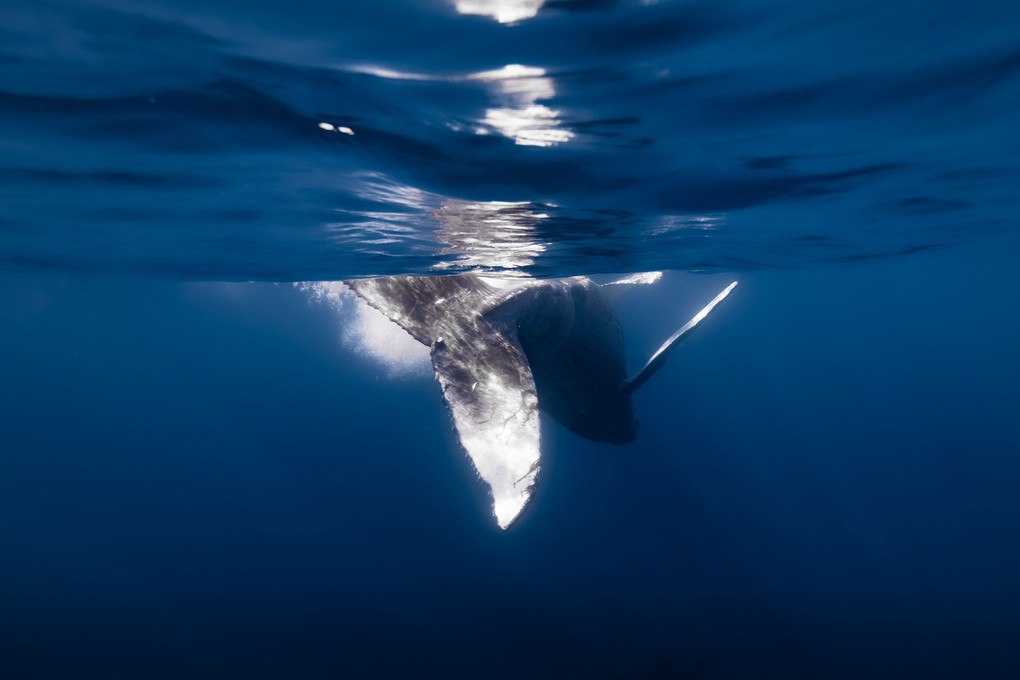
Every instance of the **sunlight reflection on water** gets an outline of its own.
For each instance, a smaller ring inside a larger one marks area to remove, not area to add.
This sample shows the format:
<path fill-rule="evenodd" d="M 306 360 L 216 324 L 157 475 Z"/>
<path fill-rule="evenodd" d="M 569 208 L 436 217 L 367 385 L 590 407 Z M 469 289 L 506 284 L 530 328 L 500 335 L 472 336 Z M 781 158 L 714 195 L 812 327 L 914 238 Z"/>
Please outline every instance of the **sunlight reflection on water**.
<path fill-rule="evenodd" d="M 503 276 L 527 276 L 522 269 L 533 264 L 536 258 L 545 250 L 545 246 L 535 240 L 536 225 L 548 216 L 543 213 L 534 213 L 531 203 L 487 202 L 448 200 L 435 212 L 439 225 L 438 240 L 447 246 L 440 252 L 445 255 L 453 254 L 457 256 L 454 262 L 441 261 L 434 268 L 441 270 L 452 268 L 486 271 L 500 271 Z"/>
<path fill-rule="evenodd" d="M 465 14 L 491 16 L 501 23 L 511 23 L 535 17 L 546 0 L 457 0 L 456 7 L 459 12 Z"/>
<path fill-rule="evenodd" d="M 520 145 L 547 147 L 569 141 L 574 137 L 574 133 L 561 127 L 560 112 L 536 102 L 552 99 L 556 93 L 552 79 L 546 76 L 545 69 L 512 64 L 498 70 L 472 74 L 469 78 L 495 83 L 494 98 L 501 106 L 488 109 L 483 123 L 497 130 Z M 481 134 L 484 128 L 476 131 Z"/>

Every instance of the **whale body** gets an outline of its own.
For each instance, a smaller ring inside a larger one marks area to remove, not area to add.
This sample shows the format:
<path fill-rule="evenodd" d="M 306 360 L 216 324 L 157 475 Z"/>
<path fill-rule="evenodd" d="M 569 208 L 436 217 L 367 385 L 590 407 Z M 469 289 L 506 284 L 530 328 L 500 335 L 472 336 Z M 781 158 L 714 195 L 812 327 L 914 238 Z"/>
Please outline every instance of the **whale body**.
<path fill-rule="evenodd" d="M 680 330 L 673 334 L 635 376 L 627 378 L 622 328 L 606 289 L 628 283 L 645 283 L 651 279 L 633 277 L 602 286 L 585 277 L 554 279 L 495 279 L 472 274 L 440 276 L 397 276 L 345 281 L 355 293 L 426 346 L 460 440 L 480 476 L 490 487 L 497 524 L 505 530 L 519 515 L 530 498 L 539 469 L 539 408 L 582 438 L 622 445 L 635 439 L 636 426 L 631 399 L 632 393 L 662 366 L 667 356 L 736 285 L 732 283 Z"/>

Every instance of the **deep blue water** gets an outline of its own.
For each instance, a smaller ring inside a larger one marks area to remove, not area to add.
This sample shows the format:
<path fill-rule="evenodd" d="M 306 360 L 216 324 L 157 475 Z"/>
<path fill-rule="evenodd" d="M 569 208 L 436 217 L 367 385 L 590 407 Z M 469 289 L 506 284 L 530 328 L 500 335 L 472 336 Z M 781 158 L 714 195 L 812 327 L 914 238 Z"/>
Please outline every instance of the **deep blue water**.
<path fill-rule="evenodd" d="M 65 2 L 6 0 L 0 8 L 0 678 L 646 677 L 651 678 L 1020 677 L 1020 364 L 1019 360 L 1020 8 L 1012 2 L 653 2 L 550 0 L 510 22 L 459 12 L 453 0 L 387 2 L 124 0 Z M 619 308 L 632 368 L 725 284 L 739 279 L 735 294 L 635 397 L 639 439 L 623 448 L 585 441 L 542 419 L 543 464 L 534 500 L 507 533 L 499 530 L 428 369 L 401 372 L 365 354 L 354 306 L 318 303 L 290 283 L 403 273 L 435 274 L 478 269 L 549 276 L 669 270 L 661 283 L 630 292 Z"/>

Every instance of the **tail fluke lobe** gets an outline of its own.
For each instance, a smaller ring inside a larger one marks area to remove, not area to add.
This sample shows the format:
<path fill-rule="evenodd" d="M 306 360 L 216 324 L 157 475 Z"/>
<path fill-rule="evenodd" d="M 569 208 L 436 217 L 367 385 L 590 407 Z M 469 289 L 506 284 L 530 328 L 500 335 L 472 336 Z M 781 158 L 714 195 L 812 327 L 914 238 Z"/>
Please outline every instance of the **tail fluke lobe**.
<path fill-rule="evenodd" d="M 657 371 L 663 366 L 670 353 L 684 340 L 688 337 L 691 333 L 708 315 L 719 303 L 723 301 L 736 286 L 738 282 L 734 281 L 721 292 L 686 324 L 666 340 L 663 344 L 651 357 L 640 371 L 635 375 L 624 381 L 621 390 L 625 395 L 630 395 L 650 378 Z"/>

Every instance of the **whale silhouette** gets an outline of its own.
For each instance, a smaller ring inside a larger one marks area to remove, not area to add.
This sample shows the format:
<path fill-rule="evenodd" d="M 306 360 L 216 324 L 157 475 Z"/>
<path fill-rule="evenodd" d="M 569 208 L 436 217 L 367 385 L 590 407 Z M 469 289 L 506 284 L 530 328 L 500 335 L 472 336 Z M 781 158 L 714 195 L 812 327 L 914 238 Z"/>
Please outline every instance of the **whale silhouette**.
<path fill-rule="evenodd" d="M 430 349 L 431 359 L 460 440 L 480 476 L 490 487 L 495 518 L 504 530 L 520 515 L 530 497 L 539 469 L 539 408 L 576 434 L 592 440 L 620 444 L 632 441 L 637 433 L 630 395 L 661 367 L 669 355 L 737 284 L 733 282 L 685 325 L 666 340 L 637 374 L 627 378 L 622 330 L 609 293 L 614 286 L 652 282 L 656 277 L 638 275 L 600 286 L 586 277 L 540 280 L 524 278 L 498 279 L 472 274 L 438 276 L 397 276 L 345 281 L 355 293 Z"/>

